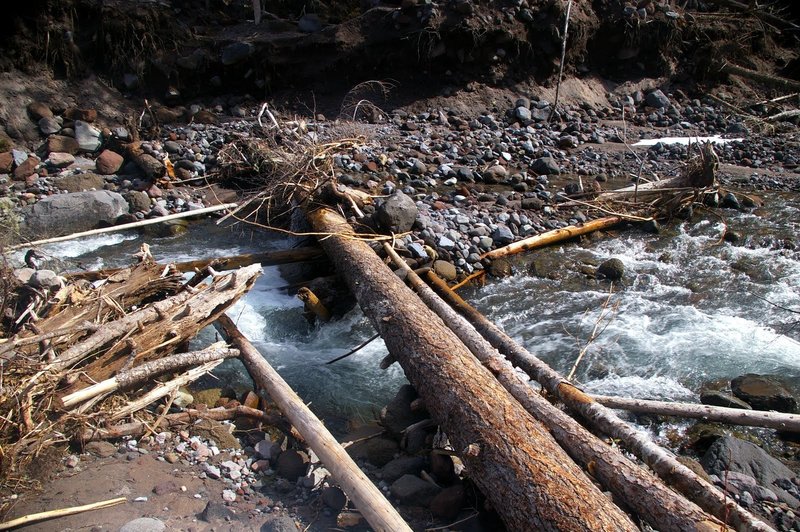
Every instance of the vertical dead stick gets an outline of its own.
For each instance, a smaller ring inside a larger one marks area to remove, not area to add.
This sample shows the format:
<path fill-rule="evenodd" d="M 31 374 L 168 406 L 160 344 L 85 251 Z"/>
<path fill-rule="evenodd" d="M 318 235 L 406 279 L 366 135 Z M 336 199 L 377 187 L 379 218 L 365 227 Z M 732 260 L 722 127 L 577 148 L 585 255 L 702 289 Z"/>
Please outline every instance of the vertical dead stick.
<path fill-rule="evenodd" d="M 568 0 L 563 31 L 562 42 L 562 49 L 559 72 L 558 77 L 556 91 L 553 105 L 547 121 L 550 122 L 555 113 L 558 104 L 561 82 L 562 78 L 566 52 L 570 15 L 572 4 L 572 0 Z"/>
<path fill-rule="evenodd" d="M 379 531 L 392 532 L 410 531 L 409 526 L 360 469 L 322 423 L 239 330 L 234 322 L 224 313 L 214 324 L 228 340 L 240 350 L 242 359 L 254 381 L 267 392 L 304 438 L 309 446 L 319 457 L 345 492 L 350 497 L 372 527 Z"/>

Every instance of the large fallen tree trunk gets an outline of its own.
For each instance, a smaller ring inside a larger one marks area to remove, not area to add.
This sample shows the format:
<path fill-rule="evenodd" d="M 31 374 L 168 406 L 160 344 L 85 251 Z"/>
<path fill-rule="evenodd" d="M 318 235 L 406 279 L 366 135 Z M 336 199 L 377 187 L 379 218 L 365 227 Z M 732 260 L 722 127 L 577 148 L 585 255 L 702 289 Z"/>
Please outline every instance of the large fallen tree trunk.
<path fill-rule="evenodd" d="M 657 477 L 627 459 L 619 450 L 604 443 L 573 419 L 550 403 L 527 383 L 522 381 L 511 365 L 462 316 L 458 314 L 431 289 L 391 248 L 388 243 L 383 245 L 397 266 L 406 272 L 407 278 L 425 303 L 440 316 L 482 363 L 495 374 L 502 385 L 533 415 L 548 428 L 563 449 L 586 468 L 591 468 L 592 475 L 607 489 L 656 529 L 663 531 L 683 532 L 689 530 L 721 531 L 728 529 L 723 523 L 704 512 L 698 507 L 664 485 Z"/>
<path fill-rule="evenodd" d="M 348 284 L 363 310 L 380 333 L 390 352 L 398 361 L 465 464 L 470 477 L 486 495 L 510 530 L 636 530 L 635 526 L 619 508 L 600 492 L 538 422 L 521 407 L 433 312 L 388 268 L 366 243 L 353 237 L 353 230 L 341 216 L 326 207 L 308 213 L 308 218 L 316 231 L 330 235 L 320 242 Z"/>
<path fill-rule="evenodd" d="M 436 290 L 448 303 L 460 313 L 499 351 L 539 383 L 550 393 L 580 415 L 594 428 L 622 441 L 626 447 L 655 471 L 662 479 L 716 517 L 740 530 L 772 531 L 773 529 L 736 503 L 724 493 L 682 464 L 670 453 L 623 421 L 610 410 L 596 402 L 589 396 L 574 386 L 546 364 L 526 350 L 456 294 L 437 276 L 429 272 L 428 277 Z"/>
<path fill-rule="evenodd" d="M 230 318 L 223 314 L 215 324 L 225 337 L 240 350 L 242 360 L 255 383 L 266 391 L 302 436 L 311 449 L 316 453 L 343 490 L 350 498 L 372 527 L 381 532 L 399 532 L 411 530 L 402 518 L 360 469 L 322 423 L 239 330 Z"/>
<path fill-rule="evenodd" d="M 700 404 L 668 402 L 597 395 L 591 395 L 592 399 L 609 408 L 625 410 L 631 412 L 698 419 L 737 425 L 770 428 L 781 431 L 794 432 L 800 432 L 800 415 L 780 412 L 749 410 Z"/>

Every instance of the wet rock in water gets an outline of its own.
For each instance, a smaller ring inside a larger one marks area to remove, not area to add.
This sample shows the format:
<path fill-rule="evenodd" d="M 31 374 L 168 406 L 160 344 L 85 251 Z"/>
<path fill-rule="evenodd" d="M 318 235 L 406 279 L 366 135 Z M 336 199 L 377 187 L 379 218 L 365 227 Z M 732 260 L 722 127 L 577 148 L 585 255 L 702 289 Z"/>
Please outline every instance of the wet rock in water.
<path fill-rule="evenodd" d="M 412 411 L 411 404 L 418 396 L 412 385 L 407 384 L 400 387 L 396 395 L 380 412 L 380 424 L 392 435 L 397 437 L 401 436 L 402 431 L 411 425 L 425 419 L 428 415 L 424 412 Z"/>
<path fill-rule="evenodd" d="M 323 503 L 328 507 L 338 512 L 346 506 L 347 502 L 347 497 L 341 489 L 341 488 L 334 486 L 330 486 L 323 489 L 321 496 Z"/>
<path fill-rule="evenodd" d="M 771 491 L 776 495 L 778 499 L 794 508 L 800 506 L 800 493 L 796 492 L 797 487 L 791 482 L 796 476 L 790 469 L 756 445 L 730 436 L 725 436 L 718 439 L 703 456 L 701 463 L 708 473 L 715 475 L 721 479 L 725 479 L 728 472 L 738 473 L 752 477 L 757 481 L 758 485 Z M 758 494 L 750 492 L 754 497 Z"/>
<path fill-rule="evenodd" d="M 166 530 L 166 526 L 160 519 L 146 517 L 142 517 L 130 521 L 123 525 L 119 530 L 119 532 L 161 532 Z"/>
<path fill-rule="evenodd" d="M 76 154 L 80 148 L 78 142 L 75 138 L 63 135 L 51 135 L 47 140 L 45 144 L 45 150 L 47 153 L 56 152 L 61 152 L 68 153 L 72 155 Z"/>
<path fill-rule="evenodd" d="M 95 161 L 97 172 L 103 175 L 109 175 L 116 174 L 121 168 L 124 162 L 124 158 L 119 154 L 113 151 L 107 149 L 102 151 Z"/>
<path fill-rule="evenodd" d="M 210 523 L 213 523 L 219 521 L 232 521 L 239 520 L 242 518 L 225 505 L 214 501 L 210 501 L 199 515 L 200 520 Z"/>
<path fill-rule="evenodd" d="M 535 173 L 541 175 L 557 175 L 561 173 L 560 167 L 553 157 L 542 157 L 531 162 L 530 169 Z"/>
<path fill-rule="evenodd" d="M 427 506 L 431 501 L 441 490 L 439 487 L 420 478 L 413 475 L 405 475 L 390 485 L 391 494 L 399 500 L 401 504 L 420 506 Z"/>
<path fill-rule="evenodd" d="M 731 382 L 731 388 L 734 395 L 747 403 L 757 410 L 772 410 L 783 412 L 793 413 L 797 411 L 797 399 L 776 379 L 769 376 L 753 374 L 747 374 L 735 378 Z"/>
<path fill-rule="evenodd" d="M 738 210 L 741 210 L 742 207 L 739 200 L 735 194 L 731 192 L 727 192 L 723 197 L 721 202 L 721 206 L 725 208 L 730 208 Z"/>
<path fill-rule="evenodd" d="M 465 500 L 465 491 L 463 486 L 459 484 L 444 489 L 431 500 L 430 505 L 430 509 L 433 515 L 445 519 L 450 520 L 455 518 L 463 507 Z"/>
<path fill-rule="evenodd" d="M 104 190 L 98 190 L 49 196 L 24 209 L 25 223 L 25 228 L 34 233 L 42 235 L 57 236 L 94 229 L 101 224 L 112 225 L 119 216 L 128 213 L 128 204 L 120 194 Z"/>
<path fill-rule="evenodd" d="M 624 265 L 620 259 L 612 258 L 601 263 L 597 270 L 597 274 L 612 281 L 617 281 L 623 278 L 625 269 Z"/>
<path fill-rule="evenodd" d="M 394 232 L 398 233 L 410 231 L 419 213 L 418 209 L 414 200 L 402 192 L 398 190 L 377 207 L 376 212 L 376 216 L 377 220 L 381 226 Z"/>
<path fill-rule="evenodd" d="M 277 515 L 275 516 L 270 516 L 260 527 L 260 532 L 296 532 L 300 530 L 295 522 L 291 517 L 283 515 Z"/>
<path fill-rule="evenodd" d="M 162 223 L 145 226 L 144 231 L 147 235 L 159 238 L 165 238 L 174 237 L 186 233 L 189 225 L 187 221 L 183 219 L 176 220 L 170 220 Z"/>
<path fill-rule="evenodd" d="M 421 472 L 425 464 L 424 458 L 416 456 L 401 456 L 390 461 L 381 469 L 382 479 L 388 482 L 393 482 L 406 474 L 417 475 Z"/>
<path fill-rule="evenodd" d="M 101 176 L 94 173 L 86 172 L 88 173 L 75 174 L 55 179 L 53 181 L 54 186 L 61 190 L 65 190 L 72 193 L 90 190 L 102 190 L 105 184 L 105 179 Z"/>
<path fill-rule="evenodd" d="M 291 481 L 296 481 L 300 476 L 305 476 L 308 463 L 308 457 L 304 453 L 292 449 L 282 452 L 278 457 L 276 465 L 276 472 L 282 477 Z"/>
<path fill-rule="evenodd" d="M 493 276 L 498 278 L 507 277 L 513 274 L 513 269 L 510 261 L 507 259 L 501 257 L 496 259 L 491 262 L 488 268 L 488 272 Z"/>
<path fill-rule="evenodd" d="M 455 266 L 451 263 L 447 261 L 441 260 L 436 260 L 433 264 L 433 269 L 436 274 L 443 279 L 447 281 L 452 281 L 456 280 L 457 276 L 457 271 Z"/>
<path fill-rule="evenodd" d="M 712 390 L 703 392 L 700 396 L 700 401 L 702 404 L 723 407 L 745 409 L 750 410 L 751 406 L 744 401 L 726 393 Z"/>

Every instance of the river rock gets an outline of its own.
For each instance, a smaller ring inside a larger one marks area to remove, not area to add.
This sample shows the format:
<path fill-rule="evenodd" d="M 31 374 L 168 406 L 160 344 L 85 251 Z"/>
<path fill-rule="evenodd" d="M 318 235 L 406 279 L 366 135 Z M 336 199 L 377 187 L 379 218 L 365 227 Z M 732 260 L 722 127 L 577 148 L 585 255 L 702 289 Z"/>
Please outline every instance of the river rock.
<path fill-rule="evenodd" d="M 221 503 L 213 501 L 209 501 L 199 516 L 201 520 L 210 523 L 236 521 L 242 518 L 225 505 Z"/>
<path fill-rule="evenodd" d="M 498 165 L 494 165 L 483 172 L 483 179 L 485 183 L 490 184 L 495 184 L 504 181 L 508 173 L 505 167 Z"/>
<path fill-rule="evenodd" d="M 400 233 L 410 231 L 415 222 L 419 212 L 415 201 L 401 191 L 397 190 L 388 198 L 382 204 L 377 207 L 375 215 L 378 222 L 382 227 L 390 230 L 396 233 Z"/>
<path fill-rule="evenodd" d="M 420 478 L 413 475 L 404 475 L 393 483 L 390 488 L 392 495 L 398 499 L 401 504 L 419 506 L 427 506 L 431 501 L 441 490 L 439 487 Z"/>
<path fill-rule="evenodd" d="M 166 530 L 166 525 L 159 519 L 147 517 L 142 517 L 130 521 L 120 527 L 119 532 L 161 532 Z"/>
<path fill-rule="evenodd" d="M 308 457 L 304 453 L 291 449 L 281 453 L 277 460 L 276 467 L 276 472 L 282 477 L 295 482 L 300 476 L 305 476 L 308 463 Z"/>
<path fill-rule="evenodd" d="M 735 472 L 753 477 L 759 485 L 775 493 L 779 499 L 793 508 L 800 506 L 800 498 L 796 495 L 783 488 L 793 486 L 791 481 L 796 475 L 790 469 L 756 445 L 730 436 L 724 436 L 715 441 L 704 455 L 700 463 L 709 474 L 717 475 L 720 479 L 724 479 L 727 472 Z"/>
<path fill-rule="evenodd" d="M 623 278 L 625 269 L 623 263 L 620 259 L 612 258 L 601 263 L 597 270 L 597 274 L 603 276 L 603 277 L 612 281 L 617 281 Z"/>
<path fill-rule="evenodd" d="M 130 207 L 130 212 L 149 212 L 151 208 L 151 200 L 149 196 L 146 192 L 133 190 L 125 194 L 125 197 Z"/>
<path fill-rule="evenodd" d="M 39 120 L 38 125 L 40 130 L 44 135 L 48 135 L 56 133 L 61 130 L 61 126 L 58 121 L 54 118 L 50 117 L 45 117 Z"/>
<path fill-rule="evenodd" d="M 73 155 L 77 153 L 80 147 L 76 139 L 65 135 L 50 135 L 46 141 L 45 146 L 45 150 L 47 153 L 56 152 L 65 152 Z"/>
<path fill-rule="evenodd" d="M 83 447 L 83 451 L 101 458 L 106 458 L 114 455 L 117 451 L 118 447 L 110 442 L 104 441 L 93 441 L 88 443 Z"/>
<path fill-rule="evenodd" d="M 399 452 L 399 448 L 398 444 L 395 440 L 383 437 L 372 438 L 363 443 L 361 447 L 361 451 L 368 461 L 372 464 L 378 467 L 383 467 L 394 459 L 395 455 Z"/>
<path fill-rule="evenodd" d="M 27 107 L 27 111 L 29 115 L 33 120 L 37 122 L 43 118 L 53 118 L 53 113 L 49 106 L 42 102 L 34 101 L 29 103 Z"/>
<path fill-rule="evenodd" d="M 465 491 L 463 486 L 459 484 L 444 489 L 433 498 L 430 503 L 430 510 L 433 515 L 447 520 L 451 520 L 455 518 L 463 507 L 465 500 Z"/>
<path fill-rule="evenodd" d="M 259 530 L 261 532 L 297 532 L 300 530 L 294 520 L 290 516 L 284 515 L 274 515 L 268 517 L 266 521 L 261 526 Z"/>
<path fill-rule="evenodd" d="M 128 204 L 119 193 L 103 190 L 59 194 L 47 197 L 24 209 L 25 228 L 30 231 L 40 236 L 59 236 L 94 229 L 100 224 L 112 225 L 119 216 L 128 213 Z"/>
<path fill-rule="evenodd" d="M 35 173 L 36 169 L 40 162 L 38 158 L 34 156 L 29 156 L 26 160 L 17 166 L 13 173 L 13 178 L 16 180 L 25 180 L 29 176 Z"/>
<path fill-rule="evenodd" d="M 326 506 L 337 512 L 342 510 L 347 505 L 347 497 L 339 487 L 335 486 L 330 486 L 323 489 L 321 495 L 321 499 Z"/>
<path fill-rule="evenodd" d="M 427 414 L 424 412 L 412 411 L 411 404 L 418 396 L 412 385 L 402 385 L 395 396 L 380 412 L 380 424 L 393 436 L 399 437 L 407 427 L 426 418 Z"/>
<path fill-rule="evenodd" d="M 392 482 L 407 474 L 416 475 L 420 474 L 425 464 L 424 458 L 416 456 L 401 456 L 390 461 L 381 470 L 383 481 Z"/>
<path fill-rule="evenodd" d="M 254 46 L 250 43 L 244 42 L 235 42 L 225 47 L 222 52 L 221 59 L 223 65 L 229 66 L 241 62 L 252 54 L 254 50 Z"/>
<path fill-rule="evenodd" d="M 539 175 L 557 175 L 561 173 L 560 167 L 553 157 L 542 157 L 533 161 L 530 166 L 531 171 Z"/>
<path fill-rule="evenodd" d="M 87 172 L 88 173 L 70 175 L 55 179 L 53 182 L 54 186 L 61 190 L 65 190 L 68 192 L 79 192 L 93 189 L 98 190 L 103 189 L 106 180 L 101 176 L 96 174 Z"/>
<path fill-rule="evenodd" d="M 669 99 L 660 89 L 656 89 L 646 95 L 645 100 L 647 106 L 659 109 L 664 109 L 669 107 L 671 103 Z"/>
<path fill-rule="evenodd" d="M 735 378 L 731 382 L 731 388 L 734 395 L 747 403 L 757 410 L 772 410 L 783 412 L 793 413 L 797 411 L 797 399 L 776 379 L 769 376 L 753 374 L 747 374 Z"/>
<path fill-rule="evenodd" d="M 94 109 L 84 109 L 75 107 L 71 107 L 65 111 L 64 115 L 67 119 L 75 121 L 82 121 L 90 123 L 97 121 L 98 112 Z"/>
<path fill-rule="evenodd" d="M 43 269 L 41 270 L 37 270 L 31 277 L 28 283 L 35 288 L 52 289 L 57 289 L 63 286 L 63 280 L 52 270 Z"/>
<path fill-rule="evenodd" d="M 515 239 L 514 235 L 510 228 L 504 225 L 498 224 L 498 227 L 492 232 L 491 237 L 493 241 L 496 246 L 504 246 L 512 243 Z"/>
<path fill-rule="evenodd" d="M 447 281 L 452 281 L 456 280 L 457 276 L 457 271 L 455 265 L 447 261 L 443 260 L 435 260 L 432 266 L 434 271 L 438 276 Z"/>
<path fill-rule="evenodd" d="M 124 162 L 124 158 L 119 154 L 113 151 L 107 149 L 102 151 L 95 161 L 97 172 L 102 175 L 109 175 L 116 174 L 122 166 Z"/>
<path fill-rule="evenodd" d="M 0 173 L 10 173 L 12 170 L 14 162 L 13 156 L 12 156 L 11 152 L 2 152 L 0 155 Z"/>
<path fill-rule="evenodd" d="M 88 152 L 94 152 L 101 146 L 101 132 L 96 128 L 87 122 L 78 119 L 75 123 L 75 138 L 78 143 L 80 150 Z"/>
<path fill-rule="evenodd" d="M 321 30 L 323 25 L 321 20 L 319 16 L 315 14 L 304 14 L 298 21 L 298 31 L 305 33 L 315 33 Z"/>
<path fill-rule="evenodd" d="M 45 162 L 49 166 L 59 168 L 63 168 L 68 166 L 74 163 L 75 159 L 74 155 L 68 153 L 60 152 L 51 152 Z"/>
<path fill-rule="evenodd" d="M 729 394 L 718 391 L 712 390 L 701 393 L 700 398 L 700 403 L 707 405 L 734 408 L 745 409 L 749 410 L 752 407 L 747 403 Z"/>
<path fill-rule="evenodd" d="M 496 259 L 491 262 L 489 266 L 488 271 L 492 276 L 500 278 L 505 277 L 512 275 L 513 271 L 511 263 L 508 259 L 500 257 Z"/>

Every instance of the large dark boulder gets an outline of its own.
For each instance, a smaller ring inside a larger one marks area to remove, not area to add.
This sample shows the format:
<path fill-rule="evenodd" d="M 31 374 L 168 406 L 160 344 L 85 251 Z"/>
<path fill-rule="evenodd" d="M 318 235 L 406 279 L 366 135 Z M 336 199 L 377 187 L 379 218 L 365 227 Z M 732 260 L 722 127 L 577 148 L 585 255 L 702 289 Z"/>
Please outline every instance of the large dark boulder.
<path fill-rule="evenodd" d="M 624 264 L 620 259 L 612 258 L 601 263 L 597 270 L 597 274 L 602 277 L 614 281 L 619 281 L 624 275 L 625 269 Z"/>
<path fill-rule="evenodd" d="M 792 479 L 796 476 L 790 469 L 756 445 L 730 436 L 723 436 L 712 444 L 702 458 L 701 463 L 706 471 L 724 480 L 727 472 L 737 473 L 749 476 L 755 479 L 758 485 L 771 491 L 781 500 L 793 508 L 800 506 L 800 494 L 797 490 L 797 484 L 792 484 Z M 757 492 L 751 495 L 758 496 Z"/>
<path fill-rule="evenodd" d="M 746 374 L 735 378 L 731 382 L 731 388 L 734 395 L 747 403 L 757 410 L 771 410 L 792 413 L 797 412 L 798 404 L 797 400 L 776 378 L 764 375 L 752 374 Z"/>
<path fill-rule="evenodd" d="M 119 193 L 104 190 L 98 190 L 54 195 L 43 199 L 33 205 L 26 208 L 23 214 L 25 222 L 23 229 L 39 237 L 47 237 L 58 236 L 94 229 L 101 226 L 113 225 L 118 217 L 129 212 L 128 203 Z"/>
<path fill-rule="evenodd" d="M 418 209 L 414 200 L 402 192 L 398 190 L 377 207 L 375 215 L 381 227 L 392 231 L 396 233 L 401 233 L 410 231 L 418 215 Z"/>

